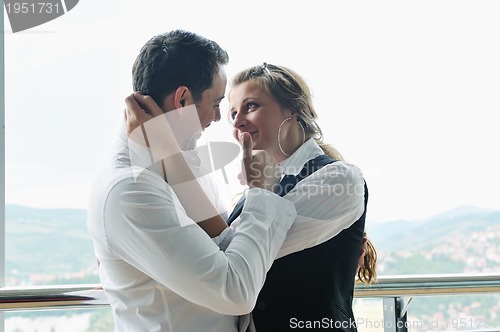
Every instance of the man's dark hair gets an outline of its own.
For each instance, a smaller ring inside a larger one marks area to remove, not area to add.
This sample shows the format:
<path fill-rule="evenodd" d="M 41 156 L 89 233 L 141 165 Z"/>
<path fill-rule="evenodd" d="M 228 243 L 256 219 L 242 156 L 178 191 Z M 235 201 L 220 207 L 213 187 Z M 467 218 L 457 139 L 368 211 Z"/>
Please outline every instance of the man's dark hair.
<path fill-rule="evenodd" d="M 220 67 L 227 64 L 229 60 L 228 54 L 215 42 L 192 32 L 181 30 L 174 30 L 153 37 L 143 46 L 134 63 L 132 71 L 134 91 L 138 91 L 151 96 L 155 101 L 161 107 L 165 97 L 174 91 L 180 86 L 187 86 L 190 90 L 195 102 L 200 101 L 203 91 L 211 87 L 214 76 L 220 69 Z"/>

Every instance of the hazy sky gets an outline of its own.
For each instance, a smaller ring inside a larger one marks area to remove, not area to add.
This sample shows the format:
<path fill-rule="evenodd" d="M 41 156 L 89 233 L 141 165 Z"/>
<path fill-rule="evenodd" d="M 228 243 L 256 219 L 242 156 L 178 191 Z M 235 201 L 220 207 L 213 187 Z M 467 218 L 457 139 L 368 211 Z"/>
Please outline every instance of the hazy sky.
<path fill-rule="evenodd" d="M 325 140 L 338 148 L 348 160 L 362 168 L 370 190 L 368 218 L 381 221 L 424 218 L 464 204 L 500 210 L 500 132 L 497 119 L 500 109 L 500 2 L 496 1 L 268 1 L 236 1 L 82 0 L 75 8 L 62 17 L 25 32 L 11 33 L 8 18 L 4 15 L 5 44 L 6 136 L 6 203 L 40 207 L 86 207 L 89 187 L 121 125 L 125 96 L 131 93 L 131 66 L 142 45 L 153 35 L 177 28 L 191 30 L 218 41 L 230 54 L 229 77 L 241 69 L 265 62 L 289 66 L 302 74 L 311 87 Z M 231 141 L 226 120 L 207 130 L 206 140 Z M 237 167 L 235 163 L 228 166 L 228 173 L 233 176 Z"/>

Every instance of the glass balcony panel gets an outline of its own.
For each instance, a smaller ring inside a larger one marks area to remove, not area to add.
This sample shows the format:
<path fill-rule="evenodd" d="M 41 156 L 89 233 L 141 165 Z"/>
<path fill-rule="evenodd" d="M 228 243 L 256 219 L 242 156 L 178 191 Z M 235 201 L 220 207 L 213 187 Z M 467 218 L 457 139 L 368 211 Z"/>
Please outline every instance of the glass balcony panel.
<path fill-rule="evenodd" d="M 61 310 L 36 310 L 12 312 L 5 313 L 5 332 L 30 332 L 34 331 L 41 332 L 65 332 L 69 331 L 76 332 L 106 332 L 113 331 L 114 327 L 111 310 L 108 308 L 99 308 L 95 309 L 83 309 Z"/>

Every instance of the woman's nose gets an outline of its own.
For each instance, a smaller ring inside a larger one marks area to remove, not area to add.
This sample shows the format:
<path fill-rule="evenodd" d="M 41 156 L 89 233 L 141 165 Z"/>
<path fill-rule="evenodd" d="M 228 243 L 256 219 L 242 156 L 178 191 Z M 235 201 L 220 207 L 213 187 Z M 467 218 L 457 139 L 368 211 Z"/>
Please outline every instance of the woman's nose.
<path fill-rule="evenodd" d="M 237 112 L 235 116 L 232 121 L 232 124 L 235 129 L 239 129 L 240 127 L 245 125 L 247 121 L 246 118 L 246 116 L 242 113 L 244 112 Z"/>

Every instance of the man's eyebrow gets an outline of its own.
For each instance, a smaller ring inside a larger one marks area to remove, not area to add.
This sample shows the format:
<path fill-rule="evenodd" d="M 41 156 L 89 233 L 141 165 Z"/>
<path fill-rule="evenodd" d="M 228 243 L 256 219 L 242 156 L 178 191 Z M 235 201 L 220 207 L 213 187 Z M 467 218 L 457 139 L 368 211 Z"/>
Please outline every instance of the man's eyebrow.
<path fill-rule="evenodd" d="M 219 101 L 219 102 L 226 97 L 223 95 L 219 97 L 214 99 L 214 101 Z"/>

